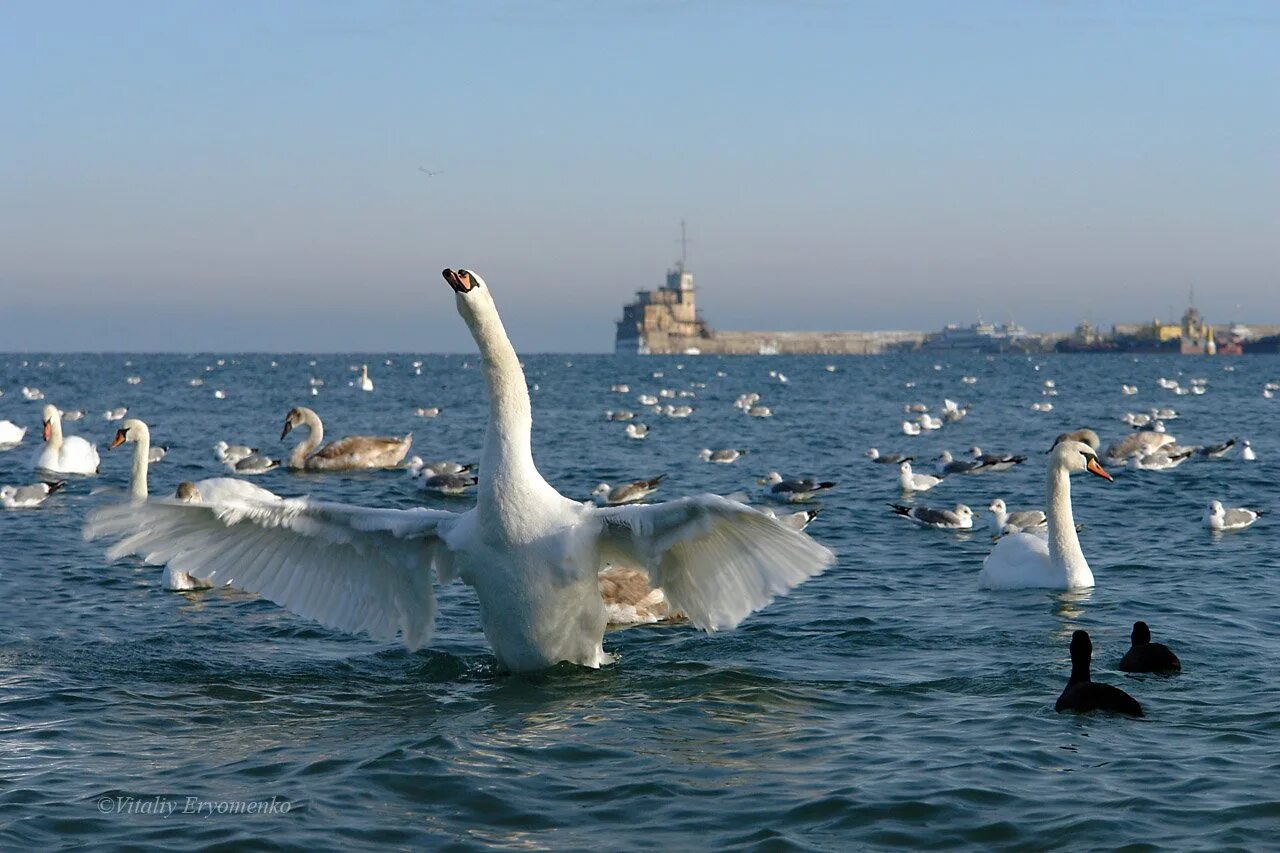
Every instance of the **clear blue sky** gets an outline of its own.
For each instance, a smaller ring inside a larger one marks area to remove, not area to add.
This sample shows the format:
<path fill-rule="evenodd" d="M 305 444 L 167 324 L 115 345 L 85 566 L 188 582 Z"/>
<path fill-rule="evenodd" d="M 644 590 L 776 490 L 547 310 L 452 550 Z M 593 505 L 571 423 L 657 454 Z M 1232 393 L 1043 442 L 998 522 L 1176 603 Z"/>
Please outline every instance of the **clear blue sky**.
<path fill-rule="evenodd" d="M 439 268 L 467 265 L 490 280 L 518 345 L 527 350 L 609 350 L 619 308 L 635 289 L 657 285 L 677 252 L 678 220 L 690 220 L 692 261 L 707 318 L 718 328 L 931 328 L 981 315 L 1044 329 L 1144 319 L 1183 307 L 1191 283 L 1208 318 L 1280 322 L 1280 6 L 1272 2 L 912 3 L 522 0 L 444 3 L 7 2 L 0 25 L 0 349 L 470 350 Z"/>

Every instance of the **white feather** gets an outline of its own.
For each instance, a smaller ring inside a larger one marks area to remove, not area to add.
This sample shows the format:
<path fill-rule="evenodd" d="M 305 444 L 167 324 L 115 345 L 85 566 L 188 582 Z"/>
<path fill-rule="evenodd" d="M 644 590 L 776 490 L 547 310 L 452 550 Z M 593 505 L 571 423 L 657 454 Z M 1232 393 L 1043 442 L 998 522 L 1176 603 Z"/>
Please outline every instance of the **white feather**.
<path fill-rule="evenodd" d="M 653 585 L 662 589 L 674 610 L 683 612 L 695 626 L 709 631 L 734 628 L 746 617 L 834 563 L 834 555 L 828 549 L 763 512 L 724 498 L 710 494 L 653 505 L 609 508 L 595 511 L 601 522 L 597 543 L 602 559 L 647 568 Z"/>
<path fill-rule="evenodd" d="M 431 570 L 447 575 L 448 553 L 439 535 L 457 515 L 446 511 L 373 509 L 301 498 L 268 500 L 225 497 L 217 502 L 187 503 L 168 499 L 103 507 L 91 514 L 85 528 L 86 540 L 105 536 L 124 537 L 107 552 L 112 560 L 131 553 L 216 585 L 225 583 L 260 595 L 293 612 L 338 630 L 366 634 L 387 642 L 399 635 L 412 651 L 429 641 L 436 616 Z"/>

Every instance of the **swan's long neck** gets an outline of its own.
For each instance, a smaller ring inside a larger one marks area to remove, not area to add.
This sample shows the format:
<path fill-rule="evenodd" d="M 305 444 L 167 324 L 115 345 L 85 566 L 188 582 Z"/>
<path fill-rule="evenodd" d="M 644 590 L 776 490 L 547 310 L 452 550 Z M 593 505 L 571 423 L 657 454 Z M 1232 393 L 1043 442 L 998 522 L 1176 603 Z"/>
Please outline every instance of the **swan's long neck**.
<path fill-rule="evenodd" d="M 50 436 L 47 443 L 49 447 L 56 450 L 60 448 L 63 444 L 63 433 L 61 419 L 60 415 L 56 411 L 50 419 Z"/>
<path fill-rule="evenodd" d="M 1050 558 L 1054 567 L 1065 572 L 1069 586 L 1084 585 L 1077 582 L 1087 575 L 1089 581 L 1088 585 L 1092 585 L 1092 576 L 1079 542 L 1073 515 L 1070 493 L 1070 476 L 1068 471 L 1059 465 L 1051 464 L 1047 476 L 1048 530 Z"/>
<path fill-rule="evenodd" d="M 129 432 L 137 434 L 133 439 L 134 446 L 132 458 L 130 484 L 130 497 L 134 500 L 145 500 L 148 496 L 148 475 L 150 444 L 149 430 L 144 427 L 132 426 Z"/>
<path fill-rule="evenodd" d="M 319 416 L 309 409 L 302 412 L 303 424 L 308 427 L 308 437 L 294 448 L 290 456 L 290 466 L 297 468 L 303 467 L 308 456 L 322 443 L 324 436 L 323 426 Z"/>
<path fill-rule="evenodd" d="M 495 308 L 478 300 L 478 305 L 469 305 L 463 312 L 481 353 L 488 392 L 490 411 L 482 458 L 478 502 L 481 506 L 494 505 L 501 501 L 509 504 L 512 498 L 529 489 L 546 485 L 534 464 L 531 448 L 532 414 L 526 379 L 516 353 Z"/>

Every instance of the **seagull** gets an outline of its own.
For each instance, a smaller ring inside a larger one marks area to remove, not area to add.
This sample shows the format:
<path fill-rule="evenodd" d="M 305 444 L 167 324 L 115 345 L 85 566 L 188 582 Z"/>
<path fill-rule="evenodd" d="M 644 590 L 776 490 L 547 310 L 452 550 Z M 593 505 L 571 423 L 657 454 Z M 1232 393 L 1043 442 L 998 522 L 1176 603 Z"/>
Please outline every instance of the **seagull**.
<path fill-rule="evenodd" d="M 1036 533 L 1047 529 L 1047 516 L 1043 511 L 1038 509 L 1009 512 L 1003 499 L 997 498 L 991 502 L 988 508 L 993 515 L 993 521 L 992 526 L 998 536 L 1008 532 L 1015 532 Z"/>
<path fill-rule="evenodd" d="M 959 406 L 953 401 L 949 399 L 944 399 L 944 406 L 943 417 L 946 422 L 951 423 L 957 422 L 964 418 L 968 413 L 970 408 L 968 405 L 963 406 Z"/>
<path fill-rule="evenodd" d="M 429 475 L 424 478 L 423 485 L 424 490 L 438 494 L 451 497 L 461 496 L 470 489 L 478 485 L 478 477 L 465 473 L 441 474 Z"/>
<path fill-rule="evenodd" d="M 1255 510 L 1244 508 L 1224 508 L 1220 501 L 1214 500 L 1209 505 L 1204 520 L 1207 526 L 1213 531 L 1232 531 L 1245 529 L 1254 524 L 1263 513 L 1259 510 Z"/>
<path fill-rule="evenodd" d="M 213 447 L 215 455 L 219 462 L 232 465 L 260 451 L 259 449 L 241 445 L 230 445 L 225 441 L 219 441 Z"/>
<path fill-rule="evenodd" d="M 462 474 L 471 473 L 475 466 L 471 464 L 464 464 L 453 461 L 446 461 L 424 462 L 419 456 L 414 456 L 407 462 L 405 467 L 410 478 L 425 476 L 429 477 L 446 474 Z"/>
<path fill-rule="evenodd" d="M 427 407 L 425 408 L 416 408 L 414 412 L 415 416 L 427 418 L 433 418 L 438 416 L 442 410 L 440 407 Z"/>
<path fill-rule="evenodd" d="M 943 481 L 941 477 L 913 472 L 910 462 L 905 460 L 899 464 L 899 480 L 901 489 L 905 494 L 919 491 L 928 491 Z"/>
<path fill-rule="evenodd" d="M 224 463 L 231 472 L 242 475 L 256 475 L 264 473 L 280 466 L 280 462 L 266 457 L 256 452 L 235 462 L 228 461 Z"/>
<path fill-rule="evenodd" d="M 1170 445 L 1154 452 L 1129 456 L 1128 465 L 1132 470 L 1151 470 L 1156 471 L 1172 469 L 1180 465 L 1194 454 L 1194 450 L 1179 448 L 1175 445 Z"/>
<path fill-rule="evenodd" d="M 126 415 L 128 411 L 128 407 L 118 407 L 104 412 L 104 419 L 108 421 L 118 421 L 123 419 Z"/>
<path fill-rule="evenodd" d="M 964 504 L 958 504 L 952 509 L 935 509 L 927 507 L 908 507 L 896 504 L 891 504 L 894 513 L 920 526 L 941 529 L 951 529 L 956 530 L 971 529 L 973 525 L 973 517 L 972 510 Z"/>
<path fill-rule="evenodd" d="M 882 454 L 874 447 L 867 450 L 864 455 L 872 461 L 881 464 L 898 464 L 904 461 L 913 461 L 914 457 L 908 455 L 897 453 Z"/>
<path fill-rule="evenodd" d="M 818 508 L 807 509 L 781 515 L 776 509 L 764 505 L 758 509 L 766 514 L 773 517 L 783 524 L 797 531 L 804 531 L 820 512 Z"/>
<path fill-rule="evenodd" d="M 827 481 L 819 482 L 809 478 L 797 480 L 784 480 L 777 471 L 768 474 L 761 482 L 766 497 L 782 502 L 792 503 L 805 502 L 810 500 L 816 495 L 834 488 L 836 483 Z"/>
<path fill-rule="evenodd" d="M 32 508 L 39 506 L 52 494 L 58 491 L 65 485 L 65 481 L 48 481 L 25 486 L 16 487 L 7 485 L 0 488 L 0 505 L 9 510 L 17 509 Z"/>
<path fill-rule="evenodd" d="M 445 173 L 441 170 L 432 171 L 420 166 L 419 171 L 425 174 L 429 177 L 433 177 Z"/>
<path fill-rule="evenodd" d="M 1249 440 L 1244 440 L 1242 443 L 1241 459 L 1245 461 L 1256 461 L 1256 455 Z"/>
<path fill-rule="evenodd" d="M 1125 436 L 1108 447 L 1105 454 L 1107 460 L 1115 464 L 1120 464 L 1135 456 L 1139 457 L 1158 452 L 1168 446 L 1176 445 L 1176 439 L 1171 435 L 1149 431 L 1138 431 Z"/>
<path fill-rule="evenodd" d="M 948 476 L 960 474 L 972 474 L 986 469 L 985 463 L 978 459 L 968 459 L 954 460 L 949 450 L 943 450 L 935 465 L 935 472 L 942 476 Z"/>
<path fill-rule="evenodd" d="M 632 420 L 635 416 L 633 412 L 629 410 L 620 410 L 616 411 L 612 410 L 607 410 L 605 413 L 607 421 L 627 421 Z"/>
<path fill-rule="evenodd" d="M 638 502 L 657 490 L 665 475 L 659 475 L 649 480 L 639 480 L 626 483 L 613 487 L 606 483 L 599 483 L 590 495 L 598 506 L 617 506 Z"/>
<path fill-rule="evenodd" d="M 901 425 L 902 433 L 908 436 L 919 436 L 922 428 L 917 424 L 904 420 Z"/>
<path fill-rule="evenodd" d="M 699 451 L 699 457 L 705 461 L 720 464 L 730 464 L 734 462 L 743 455 L 747 454 L 748 450 L 738 449 L 723 449 L 711 450 L 705 448 Z"/>
<path fill-rule="evenodd" d="M 969 451 L 972 458 L 983 464 L 985 470 L 996 472 L 1007 470 L 1018 464 L 1026 461 L 1026 457 L 1007 454 L 993 454 L 983 453 L 978 446 L 972 446 Z"/>
<path fill-rule="evenodd" d="M 649 427 L 643 423 L 635 422 L 625 424 L 624 431 L 627 438 L 638 440 L 642 440 L 646 438 L 649 432 Z"/>
<path fill-rule="evenodd" d="M 1225 442 L 1218 444 L 1201 447 L 1196 449 L 1196 453 L 1201 456 L 1208 458 L 1223 458 L 1236 443 L 1236 438 L 1231 438 Z"/>

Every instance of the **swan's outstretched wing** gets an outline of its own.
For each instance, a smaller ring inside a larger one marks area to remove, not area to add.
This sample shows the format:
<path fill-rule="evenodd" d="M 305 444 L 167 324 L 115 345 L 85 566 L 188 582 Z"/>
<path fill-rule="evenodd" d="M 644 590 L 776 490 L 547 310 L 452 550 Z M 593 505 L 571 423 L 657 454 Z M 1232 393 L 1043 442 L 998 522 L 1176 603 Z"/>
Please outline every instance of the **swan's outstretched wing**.
<path fill-rule="evenodd" d="M 707 494 L 658 504 L 592 510 L 600 522 L 597 542 L 599 559 L 646 568 L 654 586 L 663 589 L 673 611 L 683 612 L 695 626 L 708 630 L 733 628 L 747 616 L 834 563 L 834 554 L 806 535 L 788 527 L 768 514 L 722 497 Z"/>
<path fill-rule="evenodd" d="M 84 538 L 121 537 L 106 553 L 111 560 L 133 553 L 154 564 L 164 564 L 216 585 L 225 583 L 258 594 L 291 611 L 335 629 L 353 633 L 364 632 L 378 640 L 392 641 L 398 632 L 411 650 L 421 647 L 433 632 L 435 614 L 432 569 L 447 576 L 451 556 L 440 535 L 458 515 L 446 511 L 377 509 L 314 501 L 307 498 L 273 499 L 229 499 L 221 501 L 189 503 L 166 499 L 102 507 L 91 514 L 85 526 Z"/>

